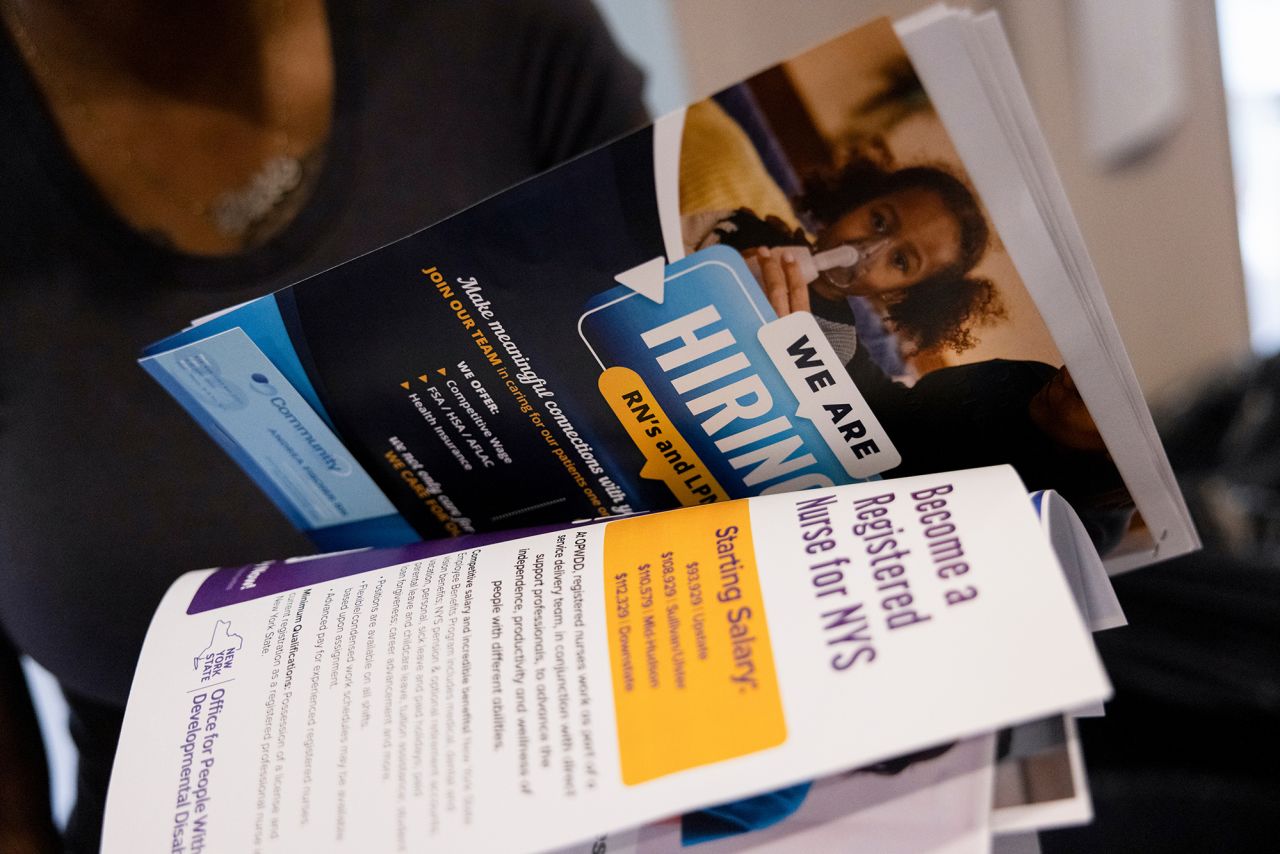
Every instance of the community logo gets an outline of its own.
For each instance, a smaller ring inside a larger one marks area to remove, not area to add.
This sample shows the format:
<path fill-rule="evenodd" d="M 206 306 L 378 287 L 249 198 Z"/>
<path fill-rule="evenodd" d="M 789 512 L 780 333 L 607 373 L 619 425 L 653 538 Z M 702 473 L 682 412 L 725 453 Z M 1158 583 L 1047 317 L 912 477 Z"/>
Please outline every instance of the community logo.
<path fill-rule="evenodd" d="M 252 382 L 249 388 L 258 393 L 270 397 L 278 394 L 276 387 L 272 385 L 268 377 L 261 373 L 256 372 L 250 375 Z"/>

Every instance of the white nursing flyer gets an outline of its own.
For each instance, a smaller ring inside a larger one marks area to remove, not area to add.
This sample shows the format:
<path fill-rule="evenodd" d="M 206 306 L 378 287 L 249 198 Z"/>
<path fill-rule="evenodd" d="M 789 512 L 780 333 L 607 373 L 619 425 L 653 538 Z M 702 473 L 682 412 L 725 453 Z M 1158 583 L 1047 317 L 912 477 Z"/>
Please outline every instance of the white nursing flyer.
<path fill-rule="evenodd" d="M 108 798 L 104 852 L 192 852 L 543 850 L 909 753 L 1102 700 L 1110 691 L 1095 650 L 1021 480 L 1007 466 L 773 495 L 620 519 L 189 573 L 173 584 L 152 623 L 133 687 Z"/>

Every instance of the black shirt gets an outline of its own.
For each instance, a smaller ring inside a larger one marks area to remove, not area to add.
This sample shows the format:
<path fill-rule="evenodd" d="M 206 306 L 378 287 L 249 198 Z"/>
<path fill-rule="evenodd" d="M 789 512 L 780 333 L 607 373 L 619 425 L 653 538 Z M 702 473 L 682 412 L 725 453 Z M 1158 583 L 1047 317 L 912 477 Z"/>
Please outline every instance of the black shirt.
<path fill-rule="evenodd" d="M 76 166 L 11 43 L 0 37 L 0 317 L 0 622 L 17 643 L 77 694 L 122 705 L 150 615 L 170 582 L 185 570 L 253 561 L 313 550 L 236 466 L 136 364 L 140 349 L 200 316 L 273 290 L 402 236 L 644 122 L 639 74 L 616 50 L 587 0 L 507 3 L 470 1 L 336 4 L 330 10 L 335 73 L 335 112 L 322 170 L 300 215 L 265 245 L 238 256 L 212 259 L 174 252 L 133 231 L 109 208 Z"/>

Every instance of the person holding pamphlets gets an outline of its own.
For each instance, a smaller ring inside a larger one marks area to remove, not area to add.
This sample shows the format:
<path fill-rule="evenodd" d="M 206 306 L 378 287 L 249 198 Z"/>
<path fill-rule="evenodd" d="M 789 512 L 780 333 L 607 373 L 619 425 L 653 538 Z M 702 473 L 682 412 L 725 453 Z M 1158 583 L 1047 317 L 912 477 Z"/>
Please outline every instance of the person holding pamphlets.
<path fill-rule="evenodd" d="M 3 549 L 13 577 L 0 606 L 4 629 L 60 678 L 83 727 L 84 774 L 103 779 L 137 645 L 142 644 L 107 795 L 103 851 L 467 850 L 661 851 L 696 842 L 724 852 L 757 840 L 852 839 L 883 825 L 882 799 L 917 798 L 958 850 L 986 851 L 993 831 L 1088 818 L 1072 715 L 1095 713 L 1110 692 L 1088 632 L 1123 623 L 1105 573 L 1191 550 L 1196 540 L 993 17 L 935 6 L 901 22 L 871 21 L 690 107 L 640 127 L 636 80 L 585 1 L 328 7 L 311 0 L 225 9 L 216 38 L 192 37 L 206 12 L 125 10 L 108 23 L 79 8 L 1 1 L 13 43 L 3 91 L 24 122 L 6 132 L 15 207 L 0 219 L 21 251 L 6 279 L 3 310 L 36 318 L 23 335 L 8 446 Z M 92 845 L 95 787 L 85 789 L 70 836 Z M 1015 796 L 1047 767 L 1046 805 Z M 41 194 L 38 175 L 55 166 L 74 179 Z M 51 461 L 75 454 L 75 479 L 51 477 Z M 140 60 L 123 48 L 149 33 L 158 45 Z M 114 138 L 85 132 L 108 109 Z M 124 81 L 168 96 L 134 102 Z M 298 534 L 261 511 L 266 496 Z M 58 144 L 21 146 L 23 130 Z M 1013 795 L 992 799 L 997 774 Z"/>

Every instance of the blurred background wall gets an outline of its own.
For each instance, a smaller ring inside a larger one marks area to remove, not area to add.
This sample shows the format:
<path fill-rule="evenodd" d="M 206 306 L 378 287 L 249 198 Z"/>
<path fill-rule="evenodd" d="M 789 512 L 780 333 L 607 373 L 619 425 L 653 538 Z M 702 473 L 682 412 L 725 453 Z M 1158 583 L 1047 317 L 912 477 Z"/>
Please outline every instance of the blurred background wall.
<path fill-rule="evenodd" d="M 1143 388 L 1153 403 L 1173 395 L 1224 361 L 1238 359 L 1249 353 L 1249 335 L 1213 0 L 1177 0 L 1172 4 L 1183 17 L 1181 35 L 1186 104 L 1181 122 L 1161 144 L 1124 166 L 1107 166 L 1090 156 L 1079 122 L 1080 82 L 1073 61 L 1070 0 L 1006 0 L 998 5 L 1053 155 Z M 1131 38 L 1141 40 L 1143 33 L 1135 30 Z"/>
<path fill-rule="evenodd" d="M 1213 0 L 1150 0 L 1151 7 L 1162 7 L 1176 65 L 1172 70 L 1180 99 L 1178 114 L 1152 144 L 1120 160 L 1099 156 L 1086 117 L 1089 110 L 1087 49 L 1094 43 L 1081 39 L 1083 13 L 1100 8 L 1098 0 L 976 0 L 950 3 L 1000 12 L 1053 156 L 1087 242 L 1142 387 L 1154 405 L 1174 399 L 1225 363 L 1242 360 L 1251 352 L 1215 13 Z M 928 0 L 681 0 L 599 0 L 629 55 L 651 70 L 650 107 L 657 114 L 706 95 L 875 15 L 899 17 L 929 5 Z M 1151 37 L 1150 17 L 1135 15 L 1117 24 L 1121 43 L 1137 44 Z M 1112 85 L 1125 86 L 1123 65 Z M 1140 76 L 1132 86 L 1149 86 Z"/>

